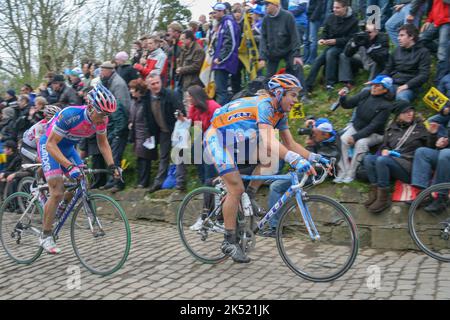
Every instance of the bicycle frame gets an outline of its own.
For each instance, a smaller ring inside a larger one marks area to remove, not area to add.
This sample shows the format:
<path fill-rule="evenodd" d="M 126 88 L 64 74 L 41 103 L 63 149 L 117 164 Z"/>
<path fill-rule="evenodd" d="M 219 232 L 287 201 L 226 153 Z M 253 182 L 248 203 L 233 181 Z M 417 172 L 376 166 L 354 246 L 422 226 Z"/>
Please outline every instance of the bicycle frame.
<path fill-rule="evenodd" d="M 76 192 L 74 196 L 68 205 L 62 216 L 59 221 L 58 224 L 54 230 L 53 235 L 57 237 L 65 222 L 80 199 L 84 200 L 83 201 L 83 205 L 85 206 L 86 212 L 92 212 L 97 223 L 101 231 L 103 229 L 100 223 L 96 217 L 95 218 L 95 213 L 90 204 L 87 200 L 88 196 L 88 191 L 86 180 L 83 173 L 83 177 L 79 182 L 79 183 L 75 188 Z M 93 233 L 93 220 L 88 215 L 89 227 Z"/>
<path fill-rule="evenodd" d="M 242 179 L 250 181 L 259 180 L 278 180 L 291 181 L 291 186 L 267 213 L 258 224 L 258 228 L 261 229 L 270 219 L 274 215 L 295 195 L 297 203 L 309 234 L 312 240 L 320 240 L 320 236 L 315 226 L 311 215 L 307 207 L 304 203 L 302 198 L 304 194 L 302 189 L 308 179 L 309 176 L 305 174 L 300 182 L 296 172 L 289 172 L 289 174 L 268 176 L 255 176 L 241 175 Z M 313 184 L 318 184 L 324 181 L 326 177 L 326 170 L 324 174 L 318 181 L 313 178 Z"/>

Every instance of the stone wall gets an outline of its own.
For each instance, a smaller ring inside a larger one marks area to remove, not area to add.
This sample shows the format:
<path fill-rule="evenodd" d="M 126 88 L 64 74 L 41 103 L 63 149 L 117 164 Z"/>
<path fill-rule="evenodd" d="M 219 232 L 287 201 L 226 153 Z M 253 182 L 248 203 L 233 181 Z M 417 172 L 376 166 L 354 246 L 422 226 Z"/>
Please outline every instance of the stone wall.
<path fill-rule="evenodd" d="M 377 249 L 394 249 L 398 250 L 411 249 L 417 249 L 409 234 L 407 225 L 409 205 L 401 203 L 393 203 L 392 207 L 379 215 L 370 214 L 362 204 L 367 199 L 366 191 L 346 185 L 323 184 L 311 190 L 311 194 L 320 194 L 329 196 L 340 201 L 351 213 L 358 227 L 359 238 L 361 247 L 369 247 Z M 179 206 L 185 195 L 185 194 L 170 190 L 162 190 L 149 195 L 144 190 L 132 189 L 113 195 L 114 198 L 120 202 L 127 214 L 129 220 L 145 220 L 163 222 L 172 224 L 176 224 L 176 214 Z M 263 188 L 258 195 L 258 202 L 266 208 L 268 188 Z"/>

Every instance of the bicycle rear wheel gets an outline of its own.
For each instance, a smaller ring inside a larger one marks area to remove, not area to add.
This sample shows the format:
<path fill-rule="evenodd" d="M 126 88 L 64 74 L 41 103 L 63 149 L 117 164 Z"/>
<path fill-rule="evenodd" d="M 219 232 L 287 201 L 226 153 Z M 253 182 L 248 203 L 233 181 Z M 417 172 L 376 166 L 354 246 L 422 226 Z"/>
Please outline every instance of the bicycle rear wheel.
<path fill-rule="evenodd" d="M 3 203 L 0 209 L 0 239 L 3 247 L 9 257 L 19 264 L 32 264 L 41 254 L 43 249 L 39 244 L 39 237 L 42 224 L 42 219 L 43 211 L 39 201 L 31 202 L 32 196 L 29 194 L 18 192 L 8 197 Z M 20 204 L 24 205 L 25 210 L 22 210 Z"/>
<path fill-rule="evenodd" d="M 31 194 L 31 188 L 32 186 L 35 182 L 35 178 L 33 177 L 27 176 L 29 177 L 25 177 L 20 180 L 17 186 L 17 192 L 22 192 L 24 193 Z M 24 211 L 26 207 L 24 203 L 19 199 L 18 202 L 20 209 Z"/>
<path fill-rule="evenodd" d="M 217 208 L 215 203 L 220 203 L 221 199 L 221 192 L 215 188 L 207 187 L 201 187 L 193 191 L 186 196 L 180 206 L 177 216 L 177 225 L 179 234 L 182 242 L 191 255 L 203 263 L 214 264 L 222 262 L 227 258 L 220 249 L 222 243 L 224 238 L 224 229 L 221 209 L 221 205 Z M 208 221 L 204 220 L 207 215 L 217 209 L 217 214 L 213 214 Z"/>
<path fill-rule="evenodd" d="M 304 200 L 304 205 L 309 211 L 320 236 L 320 240 L 313 240 L 310 236 L 297 204 L 295 200 L 290 202 L 283 209 L 277 229 L 277 246 L 282 259 L 293 272 L 304 279 L 316 282 L 326 282 L 334 280 L 342 276 L 354 264 L 358 249 L 358 241 L 356 227 L 347 209 L 339 203 L 329 197 L 318 195 L 308 195 Z"/>
<path fill-rule="evenodd" d="M 440 261 L 446 262 L 450 262 L 450 183 L 443 183 L 432 186 L 421 192 L 412 204 L 409 211 L 408 225 L 410 234 L 417 246 L 425 253 L 429 256 Z M 436 201 L 440 204 L 436 208 L 439 210 L 430 211 L 427 205 L 431 204 L 431 201 Z"/>
<path fill-rule="evenodd" d="M 73 248 L 76 255 L 82 264 L 92 273 L 106 276 L 115 272 L 121 268 L 127 259 L 130 250 L 131 242 L 131 232 L 127 218 L 121 206 L 113 199 L 107 196 L 99 194 L 93 194 L 88 196 L 87 207 L 82 201 L 75 209 L 71 224 L 71 239 Z"/>

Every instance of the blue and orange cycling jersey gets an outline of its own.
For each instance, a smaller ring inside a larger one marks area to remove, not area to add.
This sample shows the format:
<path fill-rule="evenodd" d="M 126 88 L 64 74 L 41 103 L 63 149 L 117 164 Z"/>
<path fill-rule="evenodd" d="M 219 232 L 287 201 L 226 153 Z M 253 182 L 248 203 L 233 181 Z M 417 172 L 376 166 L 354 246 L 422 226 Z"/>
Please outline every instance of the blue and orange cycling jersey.
<path fill-rule="evenodd" d="M 259 133 L 258 124 L 266 124 L 282 131 L 288 129 L 288 118 L 286 113 L 277 111 L 271 103 L 271 98 L 267 96 L 255 96 L 257 97 L 242 98 L 231 102 L 221 108 L 217 109 L 213 116 L 210 129 L 215 129 L 219 131 L 225 139 L 227 130 L 234 132 L 235 142 L 240 142 L 244 140 L 253 139 Z M 224 144 L 229 145 L 232 141 L 224 141 Z"/>
<path fill-rule="evenodd" d="M 235 147 L 237 143 L 255 141 L 259 135 L 258 124 L 266 124 L 281 131 L 289 129 L 288 122 L 288 115 L 275 109 L 271 102 L 271 98 L 267 96 L 258 96 L 256 97 L 244 98 L 233 101 L 219 109 L 215 112 L 211 121 L 211 125 L 205 134 L 204 140 L 205 146 L 215 165 L 220 175 L 237 170 Z"/>
<path fill-rule="evenodd" d="M 58 144 L 58 147 L 64 156 L 75 165 L 81 165 L 83 162 L 74 146 L 79 143 L 82 138 L 86 138 L 96 134 L 106 134 L 108 119 L 107 117 L 102 125 L 97 125 L 90 120 L 86 106 L 81 106 L 79 107 L 69 107 L 64 109 L 55 115 L 51 120 L 47 128 L 46 135 L 41 136 L 38 150 L 39 156 L 42 162 L 42 167 L 47 180 L 52 178 L 61 176 L 63 173 L 67 173 L 67 169 L 62 167 L 50 154 L 47 150 L 47 140 L 51 133 L 54 132 L 63 138 Z"/>
<path fill-rule="evenodd" d="M 81 139 L 89 137 L 96 133 L 99 134 L 105 134 L 108 122 L 108 118 L 106 118 L 104 123 L 100 125 L 94 124 L 89 118 L 87 110 L 87 106 L 81 106 L 77 107 L 69 107 L 64 109 L 55 115 L 51 120 L 47 128 L 46 136 L 49 137 L 52 131 L 53 131 L 64 139 L 58 144 L 64 145 L 69 144 L 75 145 L 80 142 Z"/>

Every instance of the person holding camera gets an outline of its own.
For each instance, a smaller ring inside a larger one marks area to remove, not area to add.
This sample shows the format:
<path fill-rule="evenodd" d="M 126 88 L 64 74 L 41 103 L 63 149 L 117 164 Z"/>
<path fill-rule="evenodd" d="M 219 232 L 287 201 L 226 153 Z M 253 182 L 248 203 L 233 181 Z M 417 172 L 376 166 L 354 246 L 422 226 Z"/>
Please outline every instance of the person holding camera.
<path fill-rule="evenodd" d="M 364 31 L 355 34 L 347 44 L 339 59 L 339 81 L 344 83 L 350 90 L 354 85 L 354 75 L 353 71 L 362 68 L 365 70 L 369 71 L 369 80 L 372 79 L 383 70 L 389 57 L 389 42 L 388 37 L 385 33 L 381 32 L 377 29 L 375 24 L 367 23 Z"/>
<path fill-rule="evenodd" d="M 316 119 L 312 118 L 305 121 L 306 128 L 302 128 L 298 130 L 298 134 L 308 136 L 306 142 L 306 149 L 311 152 L 329 158 L 335 158 L 338 162 L 340 158 L 340 151 L 338 146 L 339 142 L 339 138 L 330 121 L 326 118 L 322 118 Z M 270 190 L 268 200 L 268 208 L 272 208 L 276 203 L 288 189 L 291 185 L 291 181 L 277 180 L 270 185 Z M 275 214 L 269 221 L 269 228 L 265 230 L 261 230 L 260 235 L 266 237 L 276 237 L 276 228 L 279 218 L 279 214 Z"/>
<path fill-rule="evenodd" d="M 343 89 L 339 91 L 340 99 L 340 104 L 343 108 L 348 109 L 356 108 L 352 121 L 347 127 L 341 137 L 341 149 L 342 157 L 338 164 L 339 174 L 334 180 L 335 183 L 349 183 L 353 181 L 355 177 L 357 168 L 364 155 L 368 152 L 370 147 L 377 145 L 383 141 L 384 129 L 392 108 L 390 89 L 392 88 L 393 82 L 391 77 L 380 75 L 367 84 L 371 84 L 371 90 L 363 90 L 355 96 L 349 98 L 346 96 L 348 91 Z M 349 160 L 349 152 L 353 151 L 353 156 Z"/>

